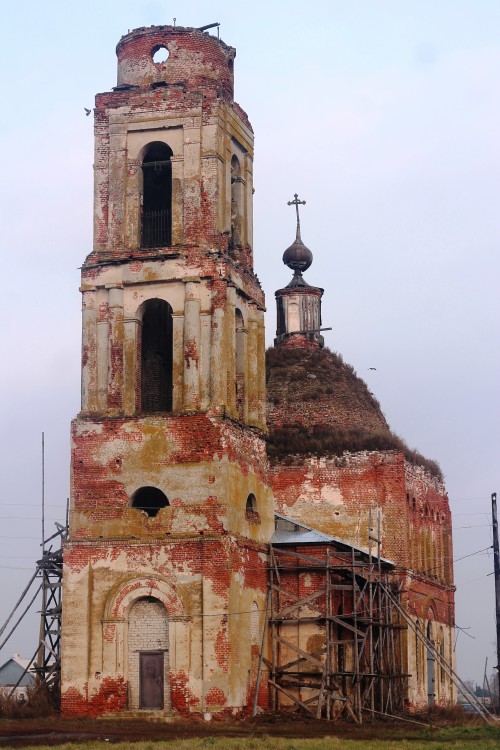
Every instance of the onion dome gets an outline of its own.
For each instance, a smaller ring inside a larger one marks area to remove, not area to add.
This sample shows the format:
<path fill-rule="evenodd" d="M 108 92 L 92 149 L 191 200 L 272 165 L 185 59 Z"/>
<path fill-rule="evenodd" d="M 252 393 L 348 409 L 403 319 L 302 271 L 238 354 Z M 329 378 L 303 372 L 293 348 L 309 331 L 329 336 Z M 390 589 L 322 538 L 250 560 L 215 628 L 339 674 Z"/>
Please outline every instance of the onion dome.
<path fill-rule="evenodd" d="M 313 259 L 313 254 L 303 243 L 300 237 L 300 231 L 298 231 L 295 241 L 285 251 L 283 255 L 283 263 L 291 269 L 295 271 L 303 272 L 311 266 Z"/>
<path fill-rule="evenodd" d="M 313 254 L 303 243 L 301 239 L 300 228 L 300 222 L 298 206 L 301 204 L 305 206 L 305 201 L 300 201 L 295 193 L 293 201 L 288 202 L 288 205 L 295 205 L 297 222 L 296 235 L 295 241 L 286 249 L 283 255 L 283 263 L 295 272 L 301 273 L 308 269 L 311 265 L 313 260 Z"/>

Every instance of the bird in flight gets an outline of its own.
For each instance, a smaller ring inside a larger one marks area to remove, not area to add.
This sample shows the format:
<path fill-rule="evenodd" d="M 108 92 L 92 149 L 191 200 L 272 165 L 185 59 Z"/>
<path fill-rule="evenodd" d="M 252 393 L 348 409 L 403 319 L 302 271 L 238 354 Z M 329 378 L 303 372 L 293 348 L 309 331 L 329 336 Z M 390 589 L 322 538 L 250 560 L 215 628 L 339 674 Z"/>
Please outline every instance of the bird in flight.
<path fill-rule="evenodd" d="M 377 368 L 373 367 L 369 367 L 368 369 L 374 371 L 376 371 Z"/>
<path fill-rule="evenodd" d="M 84 108 L 86 115 L 87 116 L 89 116 L 91 112 L 91 109 L 89 109 L 85 107 Z"/>

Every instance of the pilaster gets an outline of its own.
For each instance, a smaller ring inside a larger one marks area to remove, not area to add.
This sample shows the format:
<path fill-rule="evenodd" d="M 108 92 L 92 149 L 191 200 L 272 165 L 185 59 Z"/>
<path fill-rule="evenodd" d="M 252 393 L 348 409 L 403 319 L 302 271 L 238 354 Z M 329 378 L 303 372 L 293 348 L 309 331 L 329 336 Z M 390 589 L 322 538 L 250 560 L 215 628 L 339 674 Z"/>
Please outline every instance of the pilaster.
<path fill-rule="evenodd" d="M 200 304 L 198 286 L 201 280 L 185 278 L 185 287 L 184 318 L 184 388 L 183 393 L 184 409 L 189 410 L 195 410 L 199 408 L 200 400 L 200 376 L 199 378 L 201 348 L 200 343 Z"/>

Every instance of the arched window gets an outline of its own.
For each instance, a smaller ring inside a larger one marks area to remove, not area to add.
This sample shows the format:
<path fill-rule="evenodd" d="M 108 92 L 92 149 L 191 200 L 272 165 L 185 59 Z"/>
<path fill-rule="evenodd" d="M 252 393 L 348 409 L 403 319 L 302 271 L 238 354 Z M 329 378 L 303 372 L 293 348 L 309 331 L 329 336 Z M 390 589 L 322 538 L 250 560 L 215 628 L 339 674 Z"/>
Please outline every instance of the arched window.
<path fill-rule="evenodd" d="M 440 527 L 438 532 L 439 536 L 439 576 L 441 580 L 445 581 L 445 568 L 448 561 L 445 558 L 444 532 L 442 527 Z"/>
<path fill-rule="evenodd" d="M 172 209 L 172 164 L 171 159 L 173 153 L 169 146 L 161 142 L 153 142 L 147 146 L 142 164 L 143 176 L 143 190 L 141 232 L 141 245 L 145 248 L 162 247 L 171 245 Z"/>
<path fill-rule="evenodd" d="M 254 645 L 259 645 L 259 609 L 257 604 L 254 600 L 251 605 L 250 616 L 250 622 L 251 644 Z"/>
<path fill-rule="evenodd" d="M 241 176 L 241 170 L 239 161 L 235 154 L 231 159 L 231 245 L 236 246 L 241 245 L 243 204 L 243 182 Z"/>
<path fill-rule="evenodd" d="M 439 672 L 440 676 L 440 681 L 441 685 L 444 685 L 446 675 L 444 666 L 445 654 L 445 643 L 444 630 L 442 625 L 439 630 L 439 649 L 440 662 L 439 666 L 440 668 Z"/>
<path fill-rule="evenodd" d="M 426 568 L 426 554 L 425 533 L 425 529 L 421 528 L 419 532 L 419 537 L 420 559 L 420 572 L 425 572 Z"/>
<path fill-rule="evenodd" d="M 141 344 L 141 411 L 145 412 L 172 411 L 173 377 L 172 309 L 168 303 L 162 300 L 155 299 L 148 301 L 145 305 L 142 321 Z"/>
<path fill-rule="evenodd" d="M 432 536 L 431 531 L 428 527 L 425 531 L 426 547 L 426 556 L 427 564 L 426 571 L 427 575 L 432 575 L 433 573 L 434 551 L 432 541 Z"/>
<path fill-rule="evenodd" d="M 246 503 L 246 512 L 249 513 L 256 513 L 257 511 L 257 503 L 255 495 L 252 492 L 250 495 L 249 493 Z"/>
<path fill-rule="evenodd" d="M 154 487 L 143 487 L 137 490 L 132 499 L 132 507 L 144 511 L 151 517 L 158 515 L 159 510 L 169 505 L 168 499 L 162 491 Z"/>
<path fill-rule="evenodd" d="M 422 668 L 420 663 L 422 651 L 422 643 L 420 638 L 420 634 L 422 634 L 422 628 L 419 620 L 417 619 L 415 626 L 415 653 L 416 675 L 417 682 L 422 676 Z"/>
<path fill-rule="evenodd" d="M 446 527 L 443 534 L 443 579 L 445 583 L 450 583 L 452 576 L 451 541 L 451 536 L 450 529 Z"/>
<path fill-rule="evenodd" d="M 253 523 L 260 523 L 261 519 L 258 510 L 257 501 L 255 495 L 252 493 L 250 493 L 247 498 L 246 505 L 245 514 L 247 520 Z"/>

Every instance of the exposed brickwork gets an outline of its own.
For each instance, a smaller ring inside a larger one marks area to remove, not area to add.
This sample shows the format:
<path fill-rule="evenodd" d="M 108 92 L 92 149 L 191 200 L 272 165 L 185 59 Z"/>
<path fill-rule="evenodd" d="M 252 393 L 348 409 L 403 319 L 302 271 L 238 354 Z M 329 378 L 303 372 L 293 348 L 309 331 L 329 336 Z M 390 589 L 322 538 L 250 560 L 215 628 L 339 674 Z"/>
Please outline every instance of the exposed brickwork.
<path fill-rule="evenodd" d="M 358 429 L 368 432 L 389 432 L 389 428 L 378 403 L 368 390 L 367 386 L 355 373 L 352 367 L 345 364 L 340 356 L 326 349 L 321 349 L 316 343 L 307 341 L 303 336 L 294 336 L 268 352 L 268 371 L 267 388 L 268 410 L 268 426 L 274 430 L 285 427 L 302 427 L 323 426 L 330 429 Z"/>
<path fill-rule="evenodd" d="M 204 94 L 232 101 L 234 84 L 233 64 L 236 53 L 234 49 L 224 44 L 220 39 L 192 28 L 165 26 L 156 26 L 147 28 L 139 28 L 124 36 L 117 45 L 118 69 L 118 86 L 131 85 L 145 87 L 159 82 Z M 153 63 L 152 54 L 155 48 L 166 46 L 169 53 L 168 60 L 162 63 Z"/>
<path fill-rule="evenodd" d="M 90 697 L 88 697 L 86 688 L 83 694 L 79 692 L 74 688 L 70 688 L 62 691 L 61 698 L 61 711 L 64 715 L 71 716 L 80 716 L 84 715 L 95 716 L 110 712 L 116 712 L 125 710 L 127 703 L 127 687 L 124 678 L 120 676 L 112 678 L 105 677 L 96 692 Z"/>

